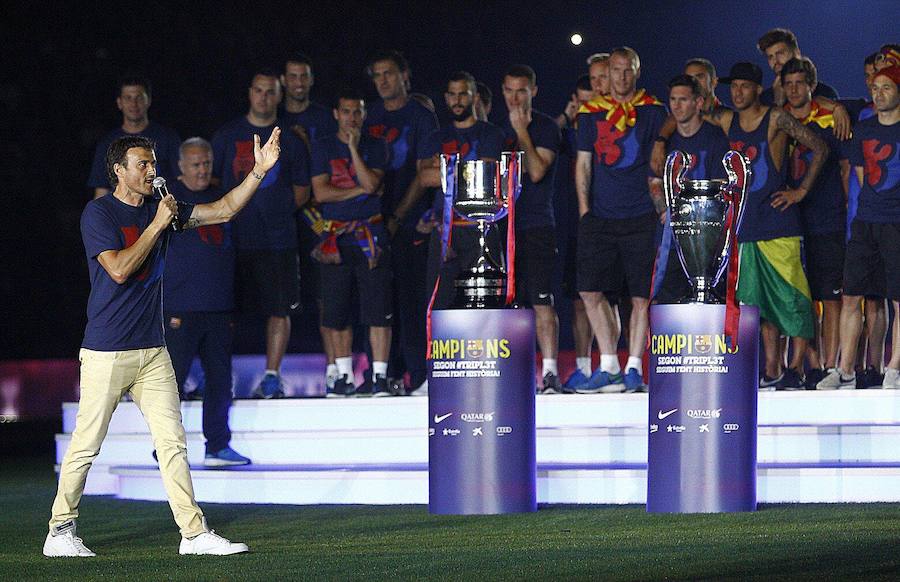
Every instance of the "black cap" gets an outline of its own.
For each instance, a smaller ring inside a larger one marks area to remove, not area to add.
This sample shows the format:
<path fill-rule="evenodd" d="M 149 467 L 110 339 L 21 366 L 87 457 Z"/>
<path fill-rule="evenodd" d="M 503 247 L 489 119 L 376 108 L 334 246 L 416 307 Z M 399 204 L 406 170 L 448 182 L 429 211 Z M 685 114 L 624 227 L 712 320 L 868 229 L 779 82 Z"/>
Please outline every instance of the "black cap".
<path fill-rule="evenodd" d="M 732 65 L 728 77 L 719 78 L 719 82 L 725 84 L 729 84 L 734 80 L 745 80 L 753 82 L 762 86 L 762 71 L 756 64 L 748 62 L 740 62 Z"/>

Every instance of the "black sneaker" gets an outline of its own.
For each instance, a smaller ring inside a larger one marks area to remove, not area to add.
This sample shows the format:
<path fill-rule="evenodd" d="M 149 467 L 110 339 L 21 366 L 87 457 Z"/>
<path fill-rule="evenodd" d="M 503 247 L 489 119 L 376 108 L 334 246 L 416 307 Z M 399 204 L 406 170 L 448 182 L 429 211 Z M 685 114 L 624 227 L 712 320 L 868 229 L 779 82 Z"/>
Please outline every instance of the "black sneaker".
<path fill-rule="evenodd" d="M 804 388 L 804 382 L 799 372 L 792 368 L 785 368 L 779 380 L 775 385 L 775 389 L 779 391 L 786 390 L 786 391 L 799 390 Z"/>
<path fill-rule="evenodd" d="M 561 384 L 557 375 L 549 372 L 543 376 L 542 386 L 537 390 L 538 394 L 559 394 L 563 392 Z"/>
<path fill-rule="evenodd" d="M 805 380 L 805 390 L 815 390 L 818 383 L 826 376 L 825 370 L 813 368 L 806 373 Z"/>
<path fill-rule="evenodd" d="M 373 397 L 379 398 L 380 397 L 385 397 L 394 396 L 395 394 L 392 390 L 388 382 L 388 378 L 377 374 L 372 382 L 374 389 Z"/>
<path fill-rule="evenodd" d="M 326 398 L 345 397 L 353 397 L 356 393 L 356 388 L 352 382 L 350 381 L 348 376 L 344 375 L 336 380 L 333 387 L 327 389 L 326 394 Z"/>
<path fill-rule="evenodd" d="M 881 386 L 885 377 L 877 371 L 874 367 L 867 367 L 864 371 L 857 373 L 857 389 L 867 389 Z"/>

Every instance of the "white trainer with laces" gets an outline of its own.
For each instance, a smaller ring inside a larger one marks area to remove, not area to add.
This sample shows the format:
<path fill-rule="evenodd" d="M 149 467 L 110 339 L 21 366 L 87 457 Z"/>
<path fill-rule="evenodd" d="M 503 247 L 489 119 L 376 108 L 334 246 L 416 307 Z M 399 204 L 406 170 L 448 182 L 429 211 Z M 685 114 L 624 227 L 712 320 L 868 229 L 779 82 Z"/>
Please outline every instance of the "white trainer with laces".
<path fill-rule="evenodd" d="M 837 389 L 842 390 L 855 389 L 856 385 L 856 376 L 845 377 L 839 368 L 831 368 L 826 375 L 816 386 L 816 390 L 833 390 Z"/>
<path fill-rule="evenodd" d="M 53 528 L 53 531 L 49 532 L 46 538 L 43 548 L 43 555 L 49 557 L 94 557 L 97 555 L 85 546 L 82 539 L 76 536 L 76 526 L 74 521 L 70 521 Z"/>
<path fill-rule="evenodd" d="M 248 552 L 250 547 L 243 543 L 234 543 L 223 537 L 216 534 L 214 530 L 210 530 L 192 538 L 182 538 L 179 548 L 179 554 L 184 555 L 227 555 Z M 204 527 L 207 525 L 204 517 L 203 521 Z"/>
<path fill-rule="evenodd" d="M 882 386 L 883 389 L 900 389 L 900 370 L 895 369 L 891 368 L 885 368 L 885 374 Z"/>

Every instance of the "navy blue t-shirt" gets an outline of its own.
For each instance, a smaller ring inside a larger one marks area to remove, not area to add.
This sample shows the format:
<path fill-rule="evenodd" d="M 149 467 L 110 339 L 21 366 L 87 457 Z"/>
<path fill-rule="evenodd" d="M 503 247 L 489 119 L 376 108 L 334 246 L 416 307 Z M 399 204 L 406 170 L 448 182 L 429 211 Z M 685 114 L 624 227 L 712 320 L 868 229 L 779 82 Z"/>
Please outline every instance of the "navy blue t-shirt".
<path fill-rule="evenodd" d="M 327 174 L 332 187 L 349 188 L 359 186 L 357 175 L 353 164 L 348 145 L 339 140 L 335 134 L 318 140 L 314 145 L 312 157 L 312 176 Z M 358 219 L 365 219 L 381 213 L 381 197 L 374 193 L 366 193 L 345 201 L 320 203 L 320 209 L 324 218 L 344 221 Z M 387 163 L 387 149 L 383 140 L 369 137 L 363 133 L 358 147 L 359 153 L 368 168 L 372 170 L 385 170 Z"/>
<path fill-rule="evenodd" d="M 451 124 L 431 132 L 428 137 L 418 145 L 417 156 L 419 160 L 430 159 L 439 154 L 460 154 L 460 161 L 470 161 L 487 158 L 499 160 L 503 148 L 504 134 L 500 128 L 490 123 L 478 120 L 473 126 L 465 128 L 458 128 Z"/>
<path fill-rule="evenodd" d="M 291 113 L 283 110 L 280 115 L 281 123 L 280 127 L 285 131 L 292 131 L 292 127 L 298 125 L 305 129 L 311 147 L 317 140 L 337 132 L 337 124 L 332 112 L 329 108 L 316 103 L 311 102 L 305 111 L 298 113 Z"/>
<path fill-rule="evenodd" d="M 181 140 L 174 130 L 154 122 L 150 121 L 146 129 L 140 133 L 134 134 L 127 133 L 120 127 L 110 132 L 99 141 L 96 147 L 90 174 L 87 184 L 88 188 L 104 188 L 112 190 L 107 173 L 106 160 L 107 150 L 113 141 L 124 136 L 142 136 L 153 140 L 156 144 L 155 151 L 157 159 L 157 171 L 159 175 L 167 178 L 171 181 L 181 173 L 178 165 Z"/>
<path fill-rule="evenodd" d="M 825 142 L 829 148 L 829 155 L 813 186 L 806 196 L 799 204 L 801 222 L 804 234 L 823 234 L 844 231 L 846 216 L 845 197 L 841 175 L 840 160 L 848 158 L 850 141 L 843 142 L 835 138 L 832 127 L 823 128 L 815 122 L 810 122 L 805 125 Z M 792 188 L 798 188 L 804 180 L 813 157 L 813 151 L 799 143 L 792 143 L 787 184 Z"/>
<path fill-rule="evenodd" d="M 96 258 L 102 253 L 109 250 L 119 251 L 133 245 L 152 221 L 156 213 L 158 200 L 145 199 L 141 206 L 130 206 L 111 194 L 91 201 L 86 206 L 81 217 L 81 231 L 89 269 L 91 288 L 87 306 L 87 323 L 82 347 L 99 351 L 117 351 L 141 349 L 165 345 L 162 314 L 162 294 L 161 285 L 170 230 L 166 230 L 158 239 L 143 265 L 121 285 L 114 281 Z M 179 221 L 184 222 L 194 208 L 186 203 L 179 203 Z"/>
<path fill-rule="evenodd" d="M 850 161 L 853 166 L 860 166 L 864 168 L 864 178 L 860 193 L 858 211 L 856 217 L 863 221 L 877 223 L 900 223 L 900 122 L 887 126 L 881 124 L 876 116 L 860 122 L 855 126 Z"/>
<path fill-rule="evenodd" d="M 382 197 L 382 212 L 386 215 L 392 214 L 395 208 L 405 195 L 417 172 L 417 154 L 419 145 L 438 127 L 436 115 L 412 98 L 401 109 L 387 112 L 381 100 L 374 104 L 369 111 L 363 129 L 370 137 L 382 139 L 386 142 L 388 150 L 388 161 L 384 182 L 384 193 Z M 411 230 L 428 206 L 427 196 L 423 196 L 415 207 L 409 210 L 404 218 L 402 227 Z"/>
<path fill-rule="evenodd" d="M 750 161 L 751 174 L 750 181 L 744 201 L 744 211 L 738 238 L 740 242 L 772 240 L 777 238 L 798 236 L 802 234 L 797 206 L 793 205 L 783 210 L 771 207 L 772 194 L 783 189 L 786 185 L 788 165 L 786 148 L 780 165 L 776 164 L 769 147 L 768 138 L 768 130 L 772 108 L 768 109 L 756 129 L 750 132 L 744 131 L 740 126 L 738 112 L 734 113 L 728 136 L 731 148 L 744 154 Z"/>
<path fill-rule="evenodd" d="M 839 99 L 839 95 L 835 89 L 829 85 L 820 81 L 819 80 L 813 93 L 813 97 L 821 96 L 835 101 Z M 769 87 L 760 94 L 760 101 L 763 105 L 774 106 L 774 91 L 772 87 Z"/>
<path fill-rule="evenodd" d="M 540 111 L 532 110 L 532 120 L 527 129 L 534 146 L 551 150 L 555 154 L 553 162 L 540 182 L 533 182 L 527 173 L 526 168 L 522 167 L 522 190 L 515 209 L 515 229 L 524 229 L 543 226 L 553 226 L 555 222 L 553 206 L 555 172 L 561 143 L 561 136 L 559 128 L 554 120 Z M 516 134 L 507 117 L 502 127 L 505 135 L 504 150 L 513 151 L 519 148 Z M 523 165 L 527 164 L 523 157 Z"/>
<path fill-rule="evenodd" d="M 697 132 L 689 137 L 684 137 L 676 131 L 671 137 L 668 143 L 667 153 L 677 150 L 687 153 L 691 155 L 691 167 L 685 175 L 685 179 L 698 180 L 726 178 L 726 171 L 722 161 L 725 155 L 730 149 L 728 138 L 720 128 L 707 122 L 703 122 Z"/>
<path fill-rule="evenodd" d="M 625 131 L 619 131 L 612 122 L 606 121 L 606 111 L 579 114 L 577 134 L 578 151 L 592 152 L 591 211 L 596 217 L 620 219 L 637 217 L 655 212 L 649 192 L 648 178 L 650 157 L 654 141 L 667 116 L 666 109 L 662 105 L 649 104 L 636 107 L 636 121 L 634 126 L 626 126 Z"/>
<path fill-rule="evenodd" d="M 170 237 L 163 282 L 165 313 L 194 312 L 198 311 L 213 312 L 233 311 L 234 307 L 235 250 L 231 234 L 231 224 L 226 223 L 199 227 L 175 233 Z M 225 194 L 219 187 L 211 186 L 203 191 L 197 192 L 190 190 L 180 181 L 172 181 L 169 192 L 180 202 L 186 202 L 193 205 L 214 202 Z"/>
<path fill-rule="evenodd" d="M 279 160 L 267 173 L 255 194 L 234 220 L 234 232 L 237 249 L 270 250 L 297 248 L 296 223 L 295 219 L 296 205 L 292 185 L 309 186 L 309 155 L 305 144 L 289 130 L 283 129 L 280 140 L 281 150 Z M 248 122 L 244 115 L 226 124 L 216 132 L 212 140 L 214 159 L 213 173 L 220 178 L 223 189 L 229 191 L 241 183 L 254 166 L 253 135 L 258 133 L 262 145 L 266 142 L 275 126 L 255 127 Z"/>

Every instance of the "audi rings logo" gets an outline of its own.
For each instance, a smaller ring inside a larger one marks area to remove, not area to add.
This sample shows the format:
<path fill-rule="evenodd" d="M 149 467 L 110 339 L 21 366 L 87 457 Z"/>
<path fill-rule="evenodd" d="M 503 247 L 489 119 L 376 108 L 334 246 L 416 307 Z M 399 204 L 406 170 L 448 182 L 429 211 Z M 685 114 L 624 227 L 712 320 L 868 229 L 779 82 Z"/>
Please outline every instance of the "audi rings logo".
<path fill-rule="evenodd" d="M 723 425 L 723 431 L 726 433 L 730 433 L 735 432 L 739 430 L 739 424 L 735 423 L 727 423 Z"/>
<path fill-rule="evenodd" d="M 513 430 L 511 426 L 501 426 L 496 428 L 496 434 L 499 436 L 503 436 L 511 434 Z"/>

